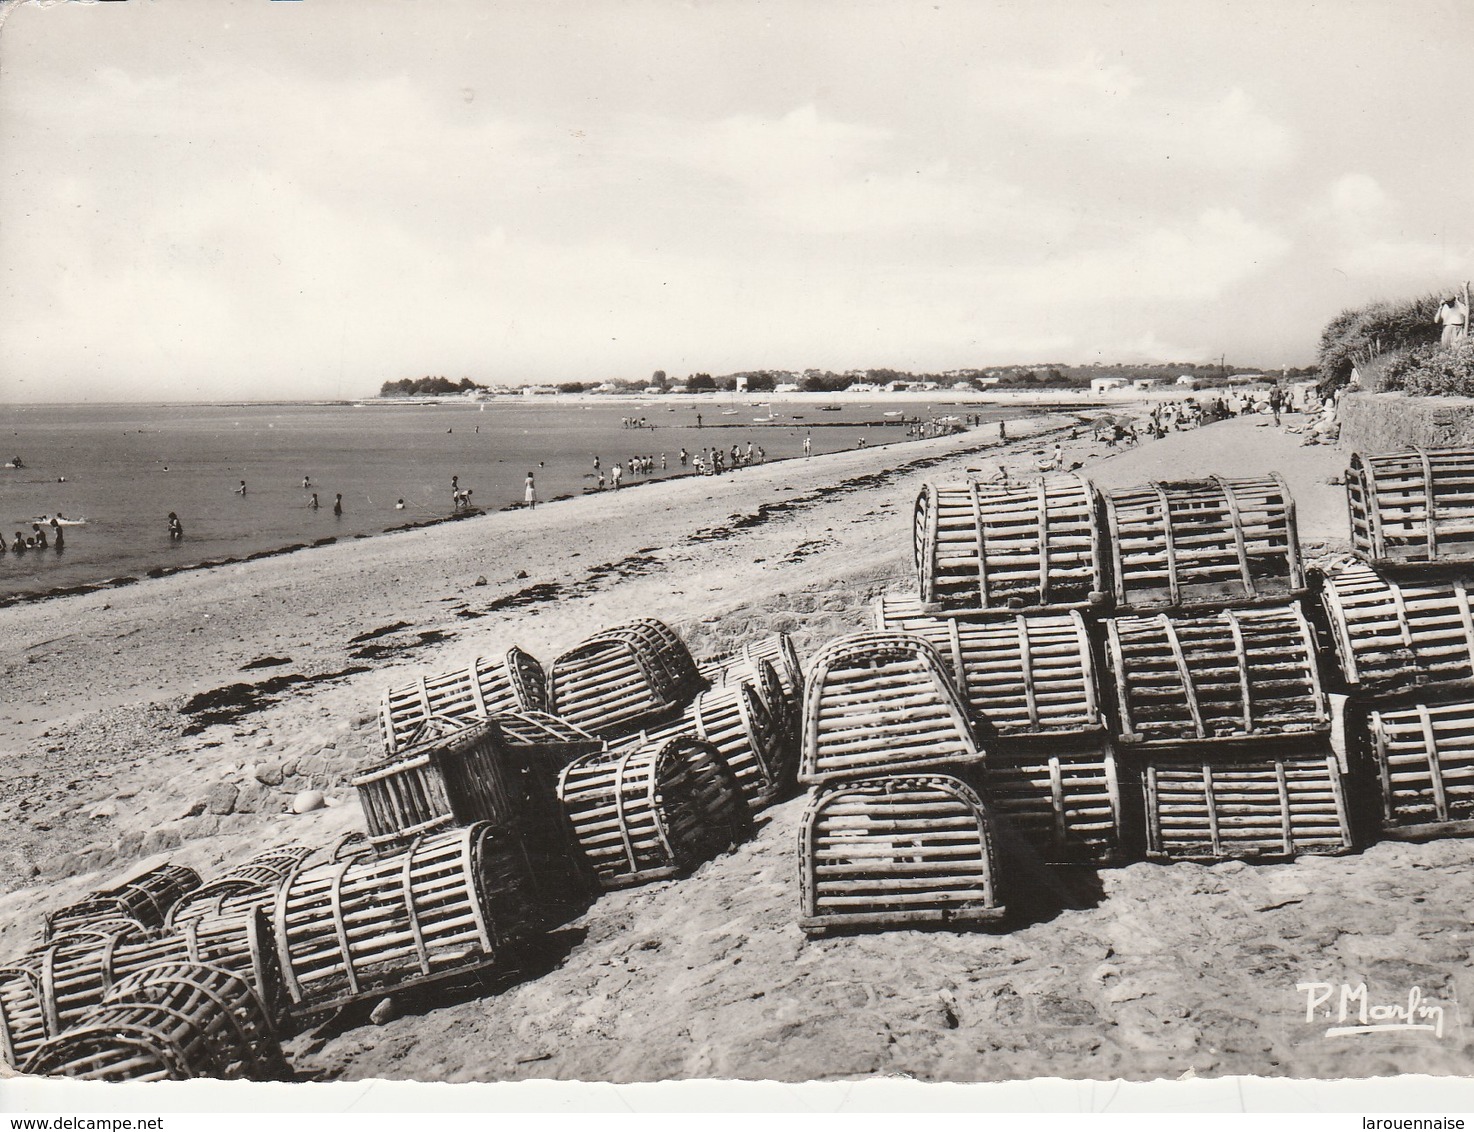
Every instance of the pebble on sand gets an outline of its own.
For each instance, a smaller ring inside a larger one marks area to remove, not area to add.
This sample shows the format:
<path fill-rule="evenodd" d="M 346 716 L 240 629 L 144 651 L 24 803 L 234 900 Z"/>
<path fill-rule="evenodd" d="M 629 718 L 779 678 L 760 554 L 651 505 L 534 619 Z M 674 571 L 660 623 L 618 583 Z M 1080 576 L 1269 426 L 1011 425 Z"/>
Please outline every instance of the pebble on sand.
<path fill-rule="evenodd" d="M 323 808 L 325 804 L 325 799 L 322 792 L 316 789 L 299 792 L 291 801 L 291 812 L 295 814 L 303 814 Z"/>

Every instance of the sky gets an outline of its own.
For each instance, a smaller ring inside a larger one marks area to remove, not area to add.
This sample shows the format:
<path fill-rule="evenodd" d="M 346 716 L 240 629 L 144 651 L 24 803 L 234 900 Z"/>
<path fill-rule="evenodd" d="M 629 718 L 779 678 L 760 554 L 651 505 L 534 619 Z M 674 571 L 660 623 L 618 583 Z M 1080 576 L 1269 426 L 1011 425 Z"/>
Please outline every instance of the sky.
<path fill-rule="evenodd" d="M 1321 326 L 1347 305 L 1453 287 L 1474 274 L 1474 146 L 1467 145 L 1474 11 L 1463 0 L 898 2 L 594 0 L 132 0 L 10 5 L 0 36 L 0 402 L 326 398 L 373 395 L 384 381 L 434 374 L 493 383 L 580 381 L 762 369 L 887 367 L 920 372 L 1016 363 L 1234 361 L 1266 368 L 1312 364 Z"/>

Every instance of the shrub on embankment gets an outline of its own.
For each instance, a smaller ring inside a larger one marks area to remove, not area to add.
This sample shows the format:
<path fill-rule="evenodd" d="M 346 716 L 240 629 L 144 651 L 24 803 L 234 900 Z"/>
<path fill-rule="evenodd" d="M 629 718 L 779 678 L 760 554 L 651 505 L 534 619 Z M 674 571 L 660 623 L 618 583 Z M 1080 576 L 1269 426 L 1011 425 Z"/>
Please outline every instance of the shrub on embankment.
<path fill-rule="evenodd" d="M 1318 355 L 1319 390 L 1323 396 L 1348 383 L 1353 368 L 1378 371 L 1378 358 L 1436 345 L 1440 332 L 1434 321 L 1443 297 L 1430 293 L 1401 301 L 1379 300 L 1359 308 L 1343 310 L 1328 323 L 1322 332 Z"/>

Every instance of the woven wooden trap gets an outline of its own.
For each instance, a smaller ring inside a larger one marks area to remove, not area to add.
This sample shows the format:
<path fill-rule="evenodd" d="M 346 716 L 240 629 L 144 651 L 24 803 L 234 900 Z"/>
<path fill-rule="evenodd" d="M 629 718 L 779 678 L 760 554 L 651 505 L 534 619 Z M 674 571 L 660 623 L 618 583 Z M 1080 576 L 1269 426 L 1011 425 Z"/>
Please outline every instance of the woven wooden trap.
<path fill-rule="evenodd" d="M 515 646 L 500 659 L 477 657 L 465 667 L 425 677 L 389 688 L 382 696 L 379 719 L 380 734 L 386 754 L 394 754 L 413 739 L 431 717 L 468 723 L 506 711 L 547 711 L 545 674 L 538 660 Z"/>
<path fill-rule="evenodd" d="M 1353 551 L 1371 563 L 1388 569 L 1412 564 L 1474 561 L 1474 448 L 1434 448 L 1379 454 L 1353 453 L 1345 478 Z"/>
<path fill-rule="evenodd" d="M 814 657 L 806 684 L 799 780 L 812 785 L 833 779 L 917 770 L 937 770 L 982 759 L 967 711 L 944 659 L 923 637 L 900 633 L 865 633 L 834 640 Z"/>
<path fill-rule="evenodd" d="M 281 885 L 315 851 L 312 847 L 294 845 L 265 850 L 208 882 L 178 901 L 170 911 L 166 926 L 170 930 L 177 930 L 190 921 L 204 918 L 217 919 L 236 917 L 246 914 L 257 908 L 268 908 L 274 904 L 275 894 Z"/>
<path fill-rule="evenodd" d="M 303 868 L 280 890 L 273 913 L 273 930 L 290 1009 L 297 1017 L 307 1017 L 372 994 L 485 971 L 508 963 L 518 942 L 534 930 L 528 866 L 518 838 L 486 822 L 421 838 L 400 854 L 378 857 L 367 853 Z"/>
<path fill-rule="evenodd" d="M 1119 742 L 1141 744 L 1253 739 L 1330 731 L 1330 707 L 1320 681 L 1313 632 L 1299 604 L 1224 611 L 1216 614 L 1168 614 L 1114 617 L 1106 621 L 1106 661 L 1113 674 L 1120 729 Z"/>
<path fill-rule="evenodd" d="M 358 772 L 352 780 L 364 812 L 371 843 L 379 853 L 397 853 L 425 834 L 484 821 L 508 828 L 517 822 L 526 808 L 522 776 L 506 750 L 499 724 L 492 719 L 466 724 L 433 716 L 415 737 L 388 760 Z"/>
<path fill-rule="evenodd" d="M 596 735 L 607 738 L 621 738 L 671 718 L 706 685 L 686 645 L 662 621 L 642 619 L 601 631 L 557 658 L 550 667 L 548 685 L 549 711 Z"/>
<path fill-rule="evenodd" d="M 675 722 L 649 733 L 651 739 L 687 735 L 710 743 L 733 773 L 750 810 L 757 811 L 780 799 L 794 784 L 796 750 L 791 729 L 773 715 L 752 684 L 743 682 L 720 685 L 698 695 Z"/>
<path fill-rule="evenodd" d="M 744 644 L 734 652 L 702 660 L 700 667 L 701 675 L 713 686 L 742 683 L 753 684 L 770 710 L 776 718 L 784 704 L 795 721 L 803 692 L 804 673 L 801 659 L 791 638 L 787 633 L 778 632 Z"/>
<path fill-rule="evenodd" d="M 966 618 L 932 616 L 919 611 L 908 598 L 881 597 L 875 616 L 879 629 L 896 629 L 925 638 L 948 663 L 981 737 L 1089 734 L 1103 730 L 1090 637 L 1084 620 L 1077 610 L 1060 613 L 990 613 Z"/>
<path fill-rule="evenodd" d="M 1395 581 L 1385 579 L 1369 568 L 1357 564 L 1326 578 L 1321 594 L 1339 664 L 1346 683 L 1363 694 L 1381 697 L 1434 692 L 1459 693 L 1474 689 L 1474 614 L 1466 581 L 1462 578 Z"/>
<path fill-rule="evenodd" d="M 1217 476 L 1200 480 L 1154 483 L 1100 493 L 1111 557 L 1113 593 L 1118 608 L 1135 610 L 1282 603 L 1302 593 L 1305 586 L 1293 500 L 1282 478 L 1275 476 L 1233 479 Z"/>
<path fill-rule="evenodd" d="M 997 892 L 997 867 L 987 813 L 977 793 L 957 778 L 938 774 L 896 775 L 830 784 L 814 794 L 805 810 L 800 833 L 800 868 L 803 908 L 800 926 L 811 935 L 842 929 L 907 927 L 921 925 L 969 926 L 994 922 L 1005 914 Z"/>
<path fill-rule="evenodd" d="M 1382 829 L 1386 836 L 1408 838 L 1474 835 L 1474 702 L 1465 701 L 1435 705 L 1421 704 L 1386 710 L 1369 710 L 1368 725 L 1381 785 Z"/>
<path fill-rule="evenodd" d="M 101 1004 L 70 1029 L 41 1045 L 26 1066 L 27 1073 L 104 1081 L 153 1081 L 197 1078 L 267 1080 L 284 1080 L 291 1074 L 272 1026 L 248 981 L 219 967 L 166 962 L 134 973 L 112 988 Z"/>
<path fill-rule="evenodd" d="M 222 967 L 248 981 L 259 1000 L 269 1005 L 280 1000 L 280 980 L 270 943 L 269 928 L 259 911 L 223 921 L 191 920 L 179 930 L 153 936 L 121 923 L 104 928 L 94 925 L 63 935 L 24 956 L 0 975 L 0 1002 L 6 1002 L 0 1043 L 22 1061 L 44 1041 L 63 1033 L 102 1003 L 108 991 L 125 977 L 161 962 L 184 962 Z M 38 996 L 39 1010 L 28 999 L 31 992 Z M 8 1005 L 11 995 L 16 996 L 14 1009 Z"/>
<path fill-rule="evenodd" d="M 48 940 L 100 920 L 122 917 L 133 919 L 148 929 L 162 928 L 174 903 L 201 886 L 201 877 L 191 868 L 165 863 L 154 867 L 138 875 L 93 892 L 82 901 L 52 912 L 47 918 L 44 938 Z"/>
<path fill-rule="evenodd" d="M 558 792 L 577 843 L 603 888 L 614 889 L 684 874 L 718 853 L 741 842 L 750 830 L 750 814 L 736 779 L 713 745 L 687 735 L 639 739 L 604 753 L 582 758 L 564 769 Z"/>
<path fill-rule="evenodd" d="M 1271 859 L 1307 854 L 1340 854 L 1353 848 L 1344 788 L 1338 761 L 1324 740 L 1310 739 L 1293 748 L 1223 756 L 1213 746 L 1187 751 L 1142 751 L 1136 758 L 1141 768 L 1147 826 L 1147 857 L 1157 859 L 1213 860 L 1232 858 Z"/>
<path fill-rule="evenodd" d="M 930 612 L 1088 605 L 1103 588 L 1101 537 L 1092 484 L 1073 473 L 1007 484 L 976 482 L 949 485 L 925 484 L 917 498 L 914 514 L 914 557 L 922 605 Z"/>
<path fill-rule="evenodd" d="M 1017 741 L 1001 740 L 989 748 L 987 762 L 971 776 L 981 782 L 993 813 L 1006 820 L 1038 851 L 1043 860 L 1053 863 L 1112 862 L 1123 859 L 1123 818 L 1121 788 L 1114 751 L 1104 734 L 1063 739 Z"/>

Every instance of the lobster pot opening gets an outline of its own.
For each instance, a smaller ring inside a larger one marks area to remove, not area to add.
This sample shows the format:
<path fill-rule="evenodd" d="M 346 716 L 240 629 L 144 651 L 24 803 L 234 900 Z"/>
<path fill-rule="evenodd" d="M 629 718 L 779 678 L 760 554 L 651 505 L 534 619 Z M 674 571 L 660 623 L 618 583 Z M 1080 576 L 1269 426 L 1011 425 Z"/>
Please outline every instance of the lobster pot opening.
<path fill-rule="evenodd" d="M 964 704 L 944 661 L 933 646 L 919 636 L 897 633 L 866 633 L 835 640 L 815 656 L 806 682 L 799 780 L 812 784 L 839 778 L 932 769 L 981 760 Z"/>
<path fill-rule="evenodd" d="M 987 814 L 980 797 L 962 781 L 946 775 L 898 775 L 832 784 L 821 789 L 810 799 L 801 824 L 802 929 L 812 935 L 836 929 L 883 928 L 930 924 L 965 926 L 995 921 L 1005 913 L 997 893 L 997 868 Z"/>
<path fill-rule="evenodd" d="M 881 598 L 875 616 L 882 629 L 890 623 L 928 641 L 947 662 L 981 737 L 1085 734 L 1100 731 L 1104 724 L 1098 701 L 1094 663 L 1088 629 L 1077 610 L 1063 613 L 989 614 L 966 618 L 933 616 L 908 610 L 901 599 Z"/>
<path fill-rule="evenodd" d="M 1369 568 L 1357 564 L 1326 578 L 1321 594 L 1341 672 L 1349 686 L 1366 695 L 1381 697 L 1436 691 L 1454 694 L 1474 689 L 1474 617 L 1466 581 L 1461 578 L 1397 582 L 1385 579 Z"/>
<path fill-rule="evenodd" d="M 358 773 L 352 780 L 363 809 L 371 843 L 379 853 L 398 853 L 419 836 L 484 820 L 500 826 L 513 826 L 522 816 L 525 806 L 520 773 L 507 757 L 499 724 L 488 720 L 465 726 L 432 718 L 415 739 L 387 761 Z"/>
<path fill-rule="evenodd" d="M 1434 562 L 1466 562 L 1474 560 L 1474 448 L 1416 449 L 1388 454 L 1353 453 L 1345 479 L 1354 552 L 1374 564 L 1387 567 Z"/>
<path fill-rule="evenodd" d="M 298 1015 L 313 1014 L 382 991 L 485 970 L 504 962 L 518 941 L 533 931 L 527 862 L 515 837 L 487 823 L 425 837 L 400 854 L 382 857 L 368 855 L 307 867 L 297 873 L 279 893 L 273 915 L 274 934 L 291 1010 Z"/>
<path fill-rule="evenodd" d="M 1043 741 L 1001 741 L 990 749 L 981 777 L 985 794 L 994 813 L 1011 824 L 1049 863 L 1115 862 L 1123 857 L 1123 824 L 1121 792 L 1115 756 L 1104 734 Z"/>
<path fill-rule="evenodd" d="M 421 678 L 413 682 L 389 688 L 382 696 L 379 720 L 381 738 L 386 754 L 394 754 L 411 742 L 428 720 L 436 717 L 466 724 L 505 711 L 547 711 L 546 679 L 541 664 L 527 652 L 513 646 L 500 660 L 477 657 L 464 668 Z"/>
<path fill-rule="evenodd" d="M 1407 708 L 1369 711 L 1369 731 L 1380 777 L 1384 832 L 1395 837 L 1474 835 L 1474 701 L 1436 705 L 1417 704 Z"/>
<path fill-rule="evenodd" d="M 1147 856 L 1154 859 L 1219 860 L 1232 858 L 1281 859 L 1304 854 L 1340 854 L 1353 847 L 1340 766 L 1327 741 L 1307 740 L 1292 750 L 1222 756 L 1209 746 L 1188 752 L 1141 752 L 1140 759 L 1147 826 Z"/>
<path fill-rule="evenodd" d="M 82 901 L 51 913 L 46 920 L 45 939 L 49 940 L 101 920 L 123 917 L 134 920 L 150 931 L 163 927 L 173 906 L 182 898 L 201 886 L 201 877 L 191 868 L 165 863 L 152 868 L 134 877 L 95 891 Z"/>
<path fill-rule="evenodd" d="M 914 556 L 921 604 L 929 611 L 1088 605 L 1103 586 L 1100 535 L 1092 485 L 1082 477 L 1071 474 L 1005 484 L 976 482 L 950 485 L 926 484 L 919 493 L 914 512 Z"/>
<path fill-rule="evenodd" d="M 249 983 L 228 971 L 204 965 L 165 963 L 137 972 L 111 989 L 103 1003 L 71 1029 L 43 1045 L 25 1068 L 28 1073 L 108 1081 L 186 1080 L 190 1078 L 284 1080 L 290 1073 L 275 1034 Z"/>
<path fill-rule="evenodd" d="M 774 718 L 753 686 L 745 682 L 721 686 L 698 695 L 677 720 L 650 737 L 655 738 L 689 735 L 712 745 L 732 772 L 750 810 L 757 811 L 776 801 L 793 785 L 795 770 L 791 734 Z"/>
<path fill-rule="evenodd" d="M 189 933 L 170 933 L 154 937 L 121 923 L 104 930 L 92 927 L 61 936 L 24 956 L 0 976 L 0 1002 L 4 1002 L 4 1044 L 12 1065 L 22 1061 L 44 1041 L 63 1033 L 101 1004 L 109 989 L 129 975 L 162 962 L 206 963 L 223 967 L 249 981 L 258 998 L 268 1003 L 276 986 L 266 926 L 259 912 L 236 923 L 206 930 L 191 921 Z"/>
<path fill-rule="evenodd" d="M 265 851 L 219 876 L 183 898 L 171 909 L 166 926 L 170 930 L 177 930 L 190 921 L 205 918 L 238 918 L 258 908 L 269 908 L 274 902 L 276 892 L 286 880 L 315 851 L 309 846 L 287 846 Z"/>
<path fill-rule="evenodd" d="M 750 829 L 749 811 L 736 779 L 713 745 L 686 735 L 640 739 L 626 746 L 578 760 L 563 771 L 558 793 L 578 846 L 603 888 L 612 889 L 680 875 L 744 839 Z"/>
<path fill-rule="evenodd" d="M 1294 502 L 1282 478 L 1273 476 L 1239 479 L 1216 476 L 1207 479 L 1142 485 L 1102 492 L 1102 504 L 1111 548 L 1114 598 L 1121 609 L 1149 609 L 1282 602 L 1300 595 L 1305 585 L 1298 540 Z"/>
<path fill-rule="evenodd" d="M 646 619 L 604 630 L 555 659 L 549 673 L 549 711 L 604 739 L 631 736 L 646 726 L 669 720 L 706 685 L 684 643 L 662 622 Z"/>
<path fill-rule="evenodd" d="M 1266 737 L 1329 732 L 1330 708 L 1320 680 L 1313 632 L 1299 604 L 1287 606 L 1223 611 L 1214 615 L 1162 614 L 1154 616 L 1113 618 L 1106 621 L 1106 660 L 1113 674 L 1122 743 L 1153 744 Z"/>

